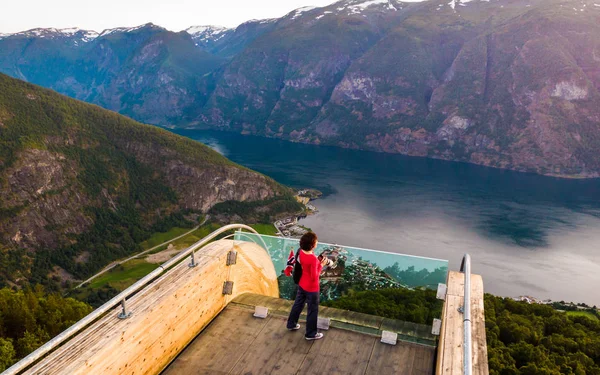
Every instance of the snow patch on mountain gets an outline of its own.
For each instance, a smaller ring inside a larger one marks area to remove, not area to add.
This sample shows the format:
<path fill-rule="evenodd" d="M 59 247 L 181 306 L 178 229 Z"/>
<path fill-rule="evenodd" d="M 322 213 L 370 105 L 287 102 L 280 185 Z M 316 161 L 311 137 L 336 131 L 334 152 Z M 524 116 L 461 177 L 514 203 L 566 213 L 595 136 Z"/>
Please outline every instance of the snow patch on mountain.
<path fill-rule="evenodd" d="M 359 14 L 366 10 L 395 11 L 402 9 L 402 3 L 398 1 L 392 0 L 351 0 L 349 1 L 341 2 L 337 4 L 336 10 L 339 12 L 346 11 L 350 15 L 355 14 Z"/>
<path fill-rule="evenodd" d="M 239 25 L 234 29 L 236 29 L 244 25 L 246 25 L 252 23 L 257 23 L 261 24 L 272 23 L 279 21 L 279 18 L 272 18 L 268 19 L 252 19 L 244 22 Z"/>
<path fill-rule="evenodd" d="M 467 6 L 467 3 L 478 1 L 479 2 L 489 2 L 492 0 L 452 0 L 446 4 L 454 10 L 456 10 L 456 6 L 463 6 L 463 7 Z M 445 4 L 446 3 L 441 3 L 443 4 L 439 4 L 438 8 L 435 10 L 440 10 Z"/>
<path fill-rule="evenodd" d="M 291 15 L 291 20 L 293 20 L 297 18 L 303 14 L 304 13 L 317 8 L 313 6 L 306 6 L 308 7 L 304 7 L 296 9 L 289 13 L 287 14 L 290 15 Z"/>
<path fill-rule="evenodd" d="M 80 41 L 86 43 L 95 39 L 99 35 L 96 31 L 90 30 L 85 30 L 74 27 L 72 28 L 59 29 L 55 28 L 38 28 L 11 34 L 0 34 L 0 39 L 6 38 L 12 36 L 17 36 L 29 38 L 45 38 L 49 39 L 61 37 L 73 38 L 74 44 L 78 46 Z"/>
<path fill-rule="evenodd" d="M 220 26 L 208 25 L 206 26 L 192 26 L 185 30 L 189 34 L 191 35 L 196 45 L 200 45 L 202 43 L 206 43 L 211 41 L 215 42 L 225 37 L 228 33 L 233 31 L 233 29 L 228 28 Z"/>
<path fill-rule="evenodd" d="M 116 32 L 121 32 L 126 33 L 138 30 L 144 28 L 154 28 L 156 29 L 167 30 L 164 28 L 156 25 L 152 23 L 148 23 L 134 27 L 120 27 L 111 29 L 107 29 L 101 32 L 99 36 L 106 36 Z"/>
<path fill-rule="evenodd" d="M 329 11 L 324 11 L 326 12 L 322 12 L 324 13 L 320 15 L 315 18 L 316 20 L 320 19 L 329 14 L 333 14 L 333 12 Z"/>
<path fill-rule="evenodd" d="M 191 35 L 196 35 L 204 33 L 209 33 L 213 35 L 217 35 L 227 31 L 231 29 L 222 26 L 208 25 L 206 26 L 192 26 L 185 30 L 185 31 Z"/>

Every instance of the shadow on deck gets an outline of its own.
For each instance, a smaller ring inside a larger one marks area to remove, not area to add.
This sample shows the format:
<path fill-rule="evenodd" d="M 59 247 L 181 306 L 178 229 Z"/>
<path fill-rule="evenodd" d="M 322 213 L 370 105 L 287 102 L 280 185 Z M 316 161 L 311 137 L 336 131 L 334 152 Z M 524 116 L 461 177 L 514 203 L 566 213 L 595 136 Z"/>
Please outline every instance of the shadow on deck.
<path fill-rule="evenodd" d="M 336 318 L 322 340 L 308 342 L 304 338 L 304 323 L 301 331 L 291 332 L 286 329 L 285 324 L 291 301 L 250 294 L 245 294 L 232 301 L 189 345 L 164 371 L 163 375 L 198 374 L 397 374 L 431 375 L 434 371 L 435 346 L 400 341 L 394 346 L 381 343 L 378 334 L 381 324 L 400 327 L 400 322 L 373 316 L 329 308 L 322 308 L 319 316 Z M 254 318 L 253 313 L 255 304 L 269 307 L 269 315 L 266 319 Z"/>

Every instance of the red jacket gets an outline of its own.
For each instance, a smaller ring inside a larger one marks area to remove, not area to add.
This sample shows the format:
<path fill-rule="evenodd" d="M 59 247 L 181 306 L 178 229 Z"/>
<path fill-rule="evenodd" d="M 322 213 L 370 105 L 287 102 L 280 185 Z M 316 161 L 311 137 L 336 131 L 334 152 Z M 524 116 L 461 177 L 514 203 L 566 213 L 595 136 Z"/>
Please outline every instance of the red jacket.
<path fill-rule="evenodd" d="M 319 292 L 320 289 L 319 284 L 319 278 L 322 268 L 322 266 L 317 257 L 314 253 L 308 254 L 304 253 L 304 251 L 300 249 L 299 256 L 299 261 L 302 267 L 302 275 L 299 284 L 300 287 L 307 292 Z"/>

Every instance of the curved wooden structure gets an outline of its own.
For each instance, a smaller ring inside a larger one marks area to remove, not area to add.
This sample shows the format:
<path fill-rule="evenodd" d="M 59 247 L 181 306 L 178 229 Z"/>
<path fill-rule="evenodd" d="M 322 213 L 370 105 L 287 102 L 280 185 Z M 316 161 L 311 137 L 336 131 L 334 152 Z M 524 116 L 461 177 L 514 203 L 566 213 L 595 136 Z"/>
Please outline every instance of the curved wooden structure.
<path fill-rule="evenodd" d="M 221 240 L 207 245 L 196 253 L 196 267 L 190 267 L 186 259 L 128 300 L 128 306 L 133 316 L 122 320 L 117 317 L 120 311 L 118 306 L 25 372 L 25 374 L 159 374 L 187 344 L 197 336 L 202 329 L 218 315 L 232 299 L 241 294 L 248 292 L 274 297 L 279 297 L 277 276 L 270 258 L 263 248 L 253 243 L 227 240 Z M 223 295 L 223 289 L 225 281 L 233 282 L 232 295 Z M 228 253 L 233 250 L 238 253 L 235 264 L 227 265 Z"/>

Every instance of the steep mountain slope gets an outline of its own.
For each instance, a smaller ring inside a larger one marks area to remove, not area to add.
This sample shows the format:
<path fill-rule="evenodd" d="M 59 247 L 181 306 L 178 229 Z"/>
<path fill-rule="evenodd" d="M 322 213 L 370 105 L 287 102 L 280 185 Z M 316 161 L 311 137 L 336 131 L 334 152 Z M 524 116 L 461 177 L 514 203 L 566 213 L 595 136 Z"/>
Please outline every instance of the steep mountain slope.
<path fill-rule="evenodd" d="M 254 40 L 263 34 L 273 29 L 276 25 L 277 19 L 268 19 L 264 20 L 252 20 L 244 23 L 235 28 L 230 29 L 217 26 L 195 26 L 185 29 L 191 36 L 197 46 L 203 50 L 216 56 L 229 59 L 235 56 Z"/>
<path fill-rule="evenodd" d="M 591 1 L 531 1 L 509 0 L 438 3 L 434 0 L 410 5 L 388 0 L 365 1 L 343 1 L 324 8 L 297 11 L 279 21 L 277 29 L 253 42 L 227 66 L 206 106 L 203 122 L 212 126 L 300 141 L 473 162 L 479 164 L 554 175 L 596 177 L 600 171 L 599 147 L 600 107 L 599 87 L 600 8 Z"/>
<path fill-rule="evenodd" d="M 217 203 L 231 201 L 253 201 L 266 213 L 275 205 L 277 210 L 298 209 L 287 189 L 266 177 L 235 164 L 203 145 L 152 126 L 142 125 L 124 117 L 88 104 L 82 103 L 0 74 L 0 266 L 0 282 L 41 281 L 56 264 L 80 278 L 118 256 L 122 256 L 136 249 L 138 243 L 145 239 L 157 225 L 177 224 L 183 220 L 182 215 L 205 213 Z"/>
<path fill-rule="evenodd" d="M 296 9 L 278 20 L 252 21 L 233 29 L 191 28 L 182 36 L 148 24 L 135 30 L 119 30 L 84 43 L 82 35 L 63 38 L 10 36 L 0 39 L 0 70 L 151 123 L 165 126 L 208 127 L 307 142 L 462 161 L 551 175 L 582 177 L 600 177 L 599 139 L 600 109 L 600 4 L 591 0 L 462 0 L 409 3 L 393 0 L 343 0 L 325 7 Z"/>
<path fill-rule="evenodd" d="M 331 100 L 312 124 L 312 138 L 384 151 L 468 161 L 480 164 L 558 175 L 598 176 L 600 161 L 595 155 L 599 147 L 600 101 L 598 94 L 600 65 L 594 56 L 600 45 L 600 9 L 589 2 L 575 11 L 560 2 L 547 2 L 538 5 L 513 2 L 512 6 L 493 13 L 486 12 L 487 4 L 473 2 L 460 9 L 443 8 L 435 11 L 439 18 L 432 18 L 433 8 L 409 16 L 374 48 L 355 62 L 334 92 Z M 403 51 L 401 55 L 387 51 Z"/>
<path fill-rule="evenodd" d="M 184 123 L 195 116 L 187 112 L 202 101 L 204 88 L 200 80 L 203 75 L 216 69 L 224 60 L 196 47 L 190 35 L 186 32 L 174 33 L 152 24 L 148 24 L 133 28 L 122 28 L 106 30 L 96 37 L 90 32 L 70 33 L 54 29 L 34 30 L 9 36 L 0 40 L 0 71 L 12 76 L 51 88 L 72 97 L 94 103 L 145 122 L 156 124 L 175 124 Z M 82 36 L 86 38 L 82 43 Z"/>

